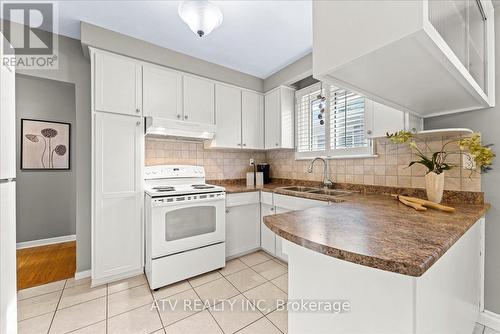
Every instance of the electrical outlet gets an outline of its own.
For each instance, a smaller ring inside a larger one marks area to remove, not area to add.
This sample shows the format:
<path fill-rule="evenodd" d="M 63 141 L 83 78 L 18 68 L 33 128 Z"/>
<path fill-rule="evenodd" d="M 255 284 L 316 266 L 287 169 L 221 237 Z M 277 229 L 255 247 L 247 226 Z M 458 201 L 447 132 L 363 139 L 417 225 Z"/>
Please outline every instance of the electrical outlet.
<path fill-rule="evenodd" d="M 255 160 L 252 158 L 251 159 L 250 157 L 249 162 L 252 167 L 255 163 Z"/>

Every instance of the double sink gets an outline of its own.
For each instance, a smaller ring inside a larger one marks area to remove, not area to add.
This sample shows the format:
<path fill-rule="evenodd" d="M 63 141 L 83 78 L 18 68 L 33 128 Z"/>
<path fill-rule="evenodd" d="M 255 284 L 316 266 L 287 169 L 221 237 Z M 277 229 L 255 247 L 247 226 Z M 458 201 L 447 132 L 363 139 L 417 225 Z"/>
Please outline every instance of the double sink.
<path fill-rule="evenodd" d="M 288 186 L 284 187 L 281 187 L 276 189 L 295 192 L 301 193 L 316 194 L 333 196 L 337 197 L 340 196 L 344 196 L 352 194 L 354 192 L 348 191 L 331 189 L 323 188 L 319 188 L 300 186 Z"/>

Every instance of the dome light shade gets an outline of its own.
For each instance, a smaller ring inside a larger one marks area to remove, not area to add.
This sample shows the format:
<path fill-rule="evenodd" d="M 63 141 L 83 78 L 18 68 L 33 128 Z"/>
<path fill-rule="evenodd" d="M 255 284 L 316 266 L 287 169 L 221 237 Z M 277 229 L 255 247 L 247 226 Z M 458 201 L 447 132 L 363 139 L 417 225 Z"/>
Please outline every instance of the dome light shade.
<path fill-rule="evenodd" d="M 223 14 L 219 8 L 209 1 L 197 0 L 185 0 L 180 3 L 178 9 L 178 13 L 181 18 L 189 27 L 192 31 L 200 37 L 207 35 L 221 24 L 223 20 Z"/>

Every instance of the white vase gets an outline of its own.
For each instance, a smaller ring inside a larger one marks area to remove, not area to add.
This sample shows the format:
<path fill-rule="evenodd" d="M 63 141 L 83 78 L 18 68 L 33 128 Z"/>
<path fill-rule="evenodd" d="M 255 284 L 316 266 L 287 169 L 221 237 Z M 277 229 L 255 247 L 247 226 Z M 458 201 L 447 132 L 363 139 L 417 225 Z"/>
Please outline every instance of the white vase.
<path fill-rule="evenodd" d="M 444 172 L 437 174 L 434 172 L 430 172 L 425 175 L 426 187 L 426 191 L 428 200 L 436 203 L 440 203 L 442 199 L 444 188 Z"/>

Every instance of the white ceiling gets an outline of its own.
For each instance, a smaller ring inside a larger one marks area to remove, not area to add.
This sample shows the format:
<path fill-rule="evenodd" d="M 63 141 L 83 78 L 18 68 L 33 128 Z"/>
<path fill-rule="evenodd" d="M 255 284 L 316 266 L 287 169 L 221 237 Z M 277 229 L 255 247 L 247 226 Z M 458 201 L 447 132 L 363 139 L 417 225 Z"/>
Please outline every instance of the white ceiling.
<path fill-rule="evenodd" d="M 178 16 L 177 9 L 179 1 L 85 1 L 66 0 L 58 2 L 59 34 L 80 39 L 80 21 L 84 21 L 137 38 L 255 76 L 265 78 L 310 52 L 312 48 L 312 7 L 311 0 L 301 1 L 212 1 L 223 11 L 224 19 L 222 25 L 207 36 L 200 38 L 190 31 L 188 27 Z"/>

